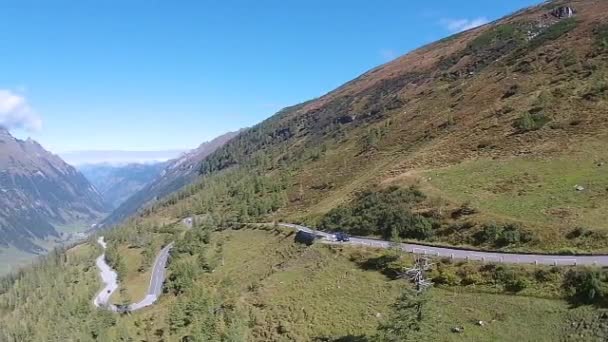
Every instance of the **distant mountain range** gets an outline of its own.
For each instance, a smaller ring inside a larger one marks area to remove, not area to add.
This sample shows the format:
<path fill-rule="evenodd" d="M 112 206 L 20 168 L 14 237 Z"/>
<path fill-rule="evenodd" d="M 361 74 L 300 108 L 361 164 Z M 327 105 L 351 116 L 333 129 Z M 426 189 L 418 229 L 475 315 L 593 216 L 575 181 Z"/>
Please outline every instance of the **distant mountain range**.
<path fill-rule="evenodd" d="M 160 175 L 161 171 L 166 167 L 167 163 L 155 163 L 115 165 L 105 163 L 101 164 L 89 164 L 78 166 L 79 171 L 92 183 L 102 196 L 105 202 L 112 206 L 113 209 L 118 207 L 126 200 Z"/>
<path fill-rule="evenodd" d="M 172 150 L 152 151 L 136 151 L 114 150 L 92 150 L 74 151 L 59 153 L 60 156 L 68 163 L 75 166 L 91 164 L 99 164 L 103 163 L 107 164 L 124 166 L 125 165 L 134 163 L 139 164 L 164 162 L 173 159 L 177 158 L 181 155 L 189 151 L 185 149 L 170 149 Z"/>
<path fill-rule="evenodd" d="M 164 169 L 157 178 L 128 199 L 108 216 L 103 222 L 106 226 L 118 223 L 127 218 L 151 202 L 170 194 L 191 183 L 199 176 L 199 168 L 201 161 L 240 133 L 238 132 L 229 132 L 201 145 L 197 148 L 181 156 L 166 163 Z"/>
<path fill-rule="evenodd" d="M 60 236 L 55 227 L 79 223 L 93 223 L 102 218 L 111 208 L 103 201 L 102 197 L 81 173 L 58 157 L 47 151 L 35 141 L 30 139 L 25 141 L 14 138 L 6 129 L 0 127 L 0 248 L 14 247 L 20 250 L 32 253 L 44 252 L 44 248 L 35 241 Z"/>

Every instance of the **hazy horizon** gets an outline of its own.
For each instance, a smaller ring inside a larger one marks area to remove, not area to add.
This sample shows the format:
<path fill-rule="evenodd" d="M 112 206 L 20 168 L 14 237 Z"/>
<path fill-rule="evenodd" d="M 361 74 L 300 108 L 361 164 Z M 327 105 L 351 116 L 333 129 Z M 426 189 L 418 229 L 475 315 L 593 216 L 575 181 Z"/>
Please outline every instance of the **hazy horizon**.
<path fill-rule="evenodd" d="M 146 151 L 105 150 L 86 150 L 61 152 L 57 153 L 61 158 L 69 164 L 75 166 L 79 166 L 95 164 L 106 164 L 116 166 L 136 163 L 140 164 L 164 162 L 178 157 L 191 149 L 173 149 L 172 150 Z"/>

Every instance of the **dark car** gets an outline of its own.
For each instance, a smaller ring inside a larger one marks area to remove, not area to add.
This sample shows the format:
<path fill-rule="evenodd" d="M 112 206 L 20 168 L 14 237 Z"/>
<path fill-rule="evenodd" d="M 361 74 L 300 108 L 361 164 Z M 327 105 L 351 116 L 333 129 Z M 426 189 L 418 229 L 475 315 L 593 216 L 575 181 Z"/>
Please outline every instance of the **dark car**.
<path fill-rule="evenodd" d="M 340 242 L 346 242 L 350 241 L 350 236 L 348 234 L 341 232 L 339 232 L 335 234 L 336 240 Z"/>

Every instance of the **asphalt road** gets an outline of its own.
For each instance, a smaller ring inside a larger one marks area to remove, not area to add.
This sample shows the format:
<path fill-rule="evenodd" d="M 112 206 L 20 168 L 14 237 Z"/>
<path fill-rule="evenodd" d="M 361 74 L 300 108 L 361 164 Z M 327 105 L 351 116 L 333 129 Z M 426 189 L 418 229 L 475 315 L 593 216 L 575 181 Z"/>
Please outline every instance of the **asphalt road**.
<path fill-rule="evenodd" d="M 105 252 L 96 259 L 96 264 L 100 272 L 100 276 L 104 285 L 103 289 L 98 293 L 93 302 L 96 307 L 106 307 L 113 311 L 117 311 L 116 307 L 112 305 L 108 305 L 109 299 L 113 293 L 118 287 L 117 277 L 117 273 L 106 263 L 105 258 Z M 103 248 L 105 250 L 107 246 L 105 242 L 103 237 L 99 237 L 98 242 Z"/>
<path fill-rule="evenodd" d="M 341 244 L 365 246 L 377 248 L 398 248 L 409 253 L 449 258 L 456 260 L 467 260 L 494 263 L 531 264 L 562 266 L 587 265 L 608 266 L 608 255 L 582 255 L 523 254 L 513 253 L 487 252 L 481 251 L 428 246 L 408 243 L 395 243 L 387 241 L 357 237 L 351 237 L 349 242 L 337 242 L 334 234 L 320 231 L 307 227 L 295 224 L 281 223 L 280 225 L 289 228 L 310 233 L 316 235 L 322 243 L 331 244 Z M 162 292 L 162 286 L 165 279 L 167 262 L 173 242 L 162 249 L 157 256 L 153 266 L 150 283 L 146 297 L 142 301 L 128 305 L 128 311 L 135 311 L 154 304 Z M 105 253 L 97 258 L 96 263 L 100 271 L 100 275 L 104 284 L 104 288 L 93 300 L 95 306 L 106 308 L 115 312 L 120 311 L 118 307 L 109 303 L 109 299 L 118 286 L 117 273 L 105 262 Z M 106 245 L 104 238 L 100 237 L 97 242 L 105 249 Z"/>
<path fill-rule="evenodd" d="M 299 225 L 285 223 L 280 225 L 290 228 L 303 231 L 317 235 L 323 243 L 332 244 L 340 244 L 357 245 L 381 248 L 399 248 L 405 252 L 433 256 L 451 258 L 457 260 L 471 260 L 492 263 L 533 264 L 561 266 L 589 265 L 604 266 L 608 266 L 608 255 L 587 255 L 583 256 L 573 255 L 528 254 L 489 252 L 438 247 L 432 247 L 423 245 L 404 243 L 394 243 L 387 241 L 355 237 L 351 237 L 349 242 L 337 242 L 334 234 L 318 231 L 311 228 Z"/>
<path fill-rule="evenodd" d="M 150 281 L 150 283 L 146 297 L 142 301 L 129 305 L 129 311 L 135 311 L 154 304 L 162 293 L 162 289 L 166 273 L 166 266 L 171 248 L 173 247 L 173 242 L 162 249 L 157 256 L 154 263 Z"/>
<path fill-rule="evenodd" d="M 153 265 L 149 287 L 146 297 L 142 301 L 129 305 L 125 311 L 136 311 L 154 304 L 162 293 L 162 288 L 165 278 L 166 266 L 171 248 L 173 247 L 173 242 L 163 248 L 157 256 Z M 94 298 L 93 302 L 96 307 L 105 308 L 115 312 L 124 310 L 115 305 L 109 303 L 109 299 L 118 287 L 117 273 L 105 262 L 105 253 L 97 258 L 96 264 L 100 271 L 100 275 L 105 286 L 98 295 Z M 103 237 L 99 237 L 98 242 L 104 249 L 107 247 Z"/>

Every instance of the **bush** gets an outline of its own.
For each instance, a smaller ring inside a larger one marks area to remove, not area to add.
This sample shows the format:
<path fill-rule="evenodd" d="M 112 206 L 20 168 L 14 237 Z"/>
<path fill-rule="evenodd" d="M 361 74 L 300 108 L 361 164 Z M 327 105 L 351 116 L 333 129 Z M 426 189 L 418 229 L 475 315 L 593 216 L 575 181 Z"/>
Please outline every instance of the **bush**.
<path fill-rule="evenodd" d="M 169 275 L 165 284 L 165 291 L 177 295 L 182 294 L 192 288 L 199 273 L 197 265 L 195 263 L 185 260 L 180 260 L 177 262 L 171 263 L 169 267 Z"/>
<path fill-rule="evenodd" d="M 506 99 L 511 97 L 517 94 L 520 90 L 520 88 L 518 84 L 514 84 L 509 87 L 509 88 L 505 93 L 502 98 L 502 99 Z"/>
<path fill-rule="evenodd" d="M 604 50 L 608 49 L 608 25 L 605 24 L 598 27 L 594 30 L 594 32 L 596 39 L 596 44 L 599 49 Z"/>
<path fill-rule="evenodd" d="M 578 57 L 574 51 L 569 49 L 569 50 L 565 51 L 559 58 L 559 63 L 561 67 L 566 68 L 567 68 L 574 65 L 578 63 Z"/>
<path fill-rule="evenodd" d="M 565 274 L 562 287 L 571 300 L 578 303 L 589 304 L 597 304 L 605 298 L 606 294 L 606 287 L 603 282 L 604 274 L 597 270 L 585 269 L 580 269 L 578 270 L 570 270 Z"/>
<path fill-rule="evenodd" d="M 507 291 L 516 293 L 521 291 L 528 287 L 529 283 L 526 279 L 516 278 L 505 283 L 505 288 Z"/>
<path fill-rule="evenodd" d="M 485 282 L 482 276 L 478 271 L 478 270 L 471 267 L 461 267 L 456 273 L 461 279 L 460 284 L 464 286 L 473 285 L 479 285 Z"/>
<path fill-rule="evenodd" d="M 411 207 L 425 199 L 424 195 L 415 188 L 404 189 L 396 187 L 392 187 L 378 191 L 367 191 L 361 194 L 352 202 L 334 209 L 324 216 L 319 225 L 321 229 L 329 231 L 346 231 L 358 235 L 381 235 L 385 238 L 407 238 L 424 240 L 433 236 L 434 230 L 438 225 L 437 220 L 431 217 L 426 217 L 411 211 Z"/>
<path fill-rule="evenodd" d="M 577 227 L 573 229 L 573 230 L 566 234 L 566 238 L 569 239 L 574 239 L 582 237 L 588 237 L 593 235 L 593 231 L 582 227 Z"/>
<path fill-rule="evenodd" d="M 539 269 L 534 272 L 534 278 L 537 282 L 544 283 L 549 282 L 556 281 L 558 276 L 559 276 L 560 272 L 559 268 L 555 267 L 554 267 L 549 270 L 543 269 Z"/>
<path fill-rule="evenodd" d="M 521 115 L 514 123 L 514 127 L 518 130 L 519 133 L 523 133 L 540 129 L 547 123 L 550 121 L 550 118 L 541 113 L 536 113 L 532 114 L 528 112 Z"/>
<path fill-rule="evenodd" d="M 436 273 L 432 277 L 433 282 L 439 285 L 443 285 L 454 286 L 459 284 L 461 280 L 457 274 L 454 268 L 449 266 L 445 266 L 442 264 L 440 264 L 437 269 Z"/>
<path fill-rule="evenodd" d="M 477 209 L 473 208 L 469 202 L 464 202 L 459 208 L 452 211 L 451 216 L 453 219 L 457 219 L 464 216 L 469 216 L 478 213 Z"/>
<path fill-rule="evenodd" d="M 485 224 L 482 229 L 473 235 L 475 244 L 488 244 L 497 247 L 505 247 L 511 245 L 531 242 L 533 238 L 532 234 L 524 230 L 517 224 L 508 223 L 510 224 L 499 225 L 497 224 Z"/>
<path fill-rule="evenodd" d="M 591 80 L 586 92 L 583 96 L 586 100 L 592 101 L 596 101 L 602 98 L 608 97 L 608 81 L 606 81 L 606 77 L 605 73 L 599 73 L 595 78 Z"/>
<path fill-rule="evenodd" d="M 497 266 L 494 272 L 495 278 L 497 283 L 502 285 L 506 291 L 518 293 L 529 286 L 529 282 L 526 276 L 526 274 L 517 272 L 513 269 L 502 266 Z"/>

